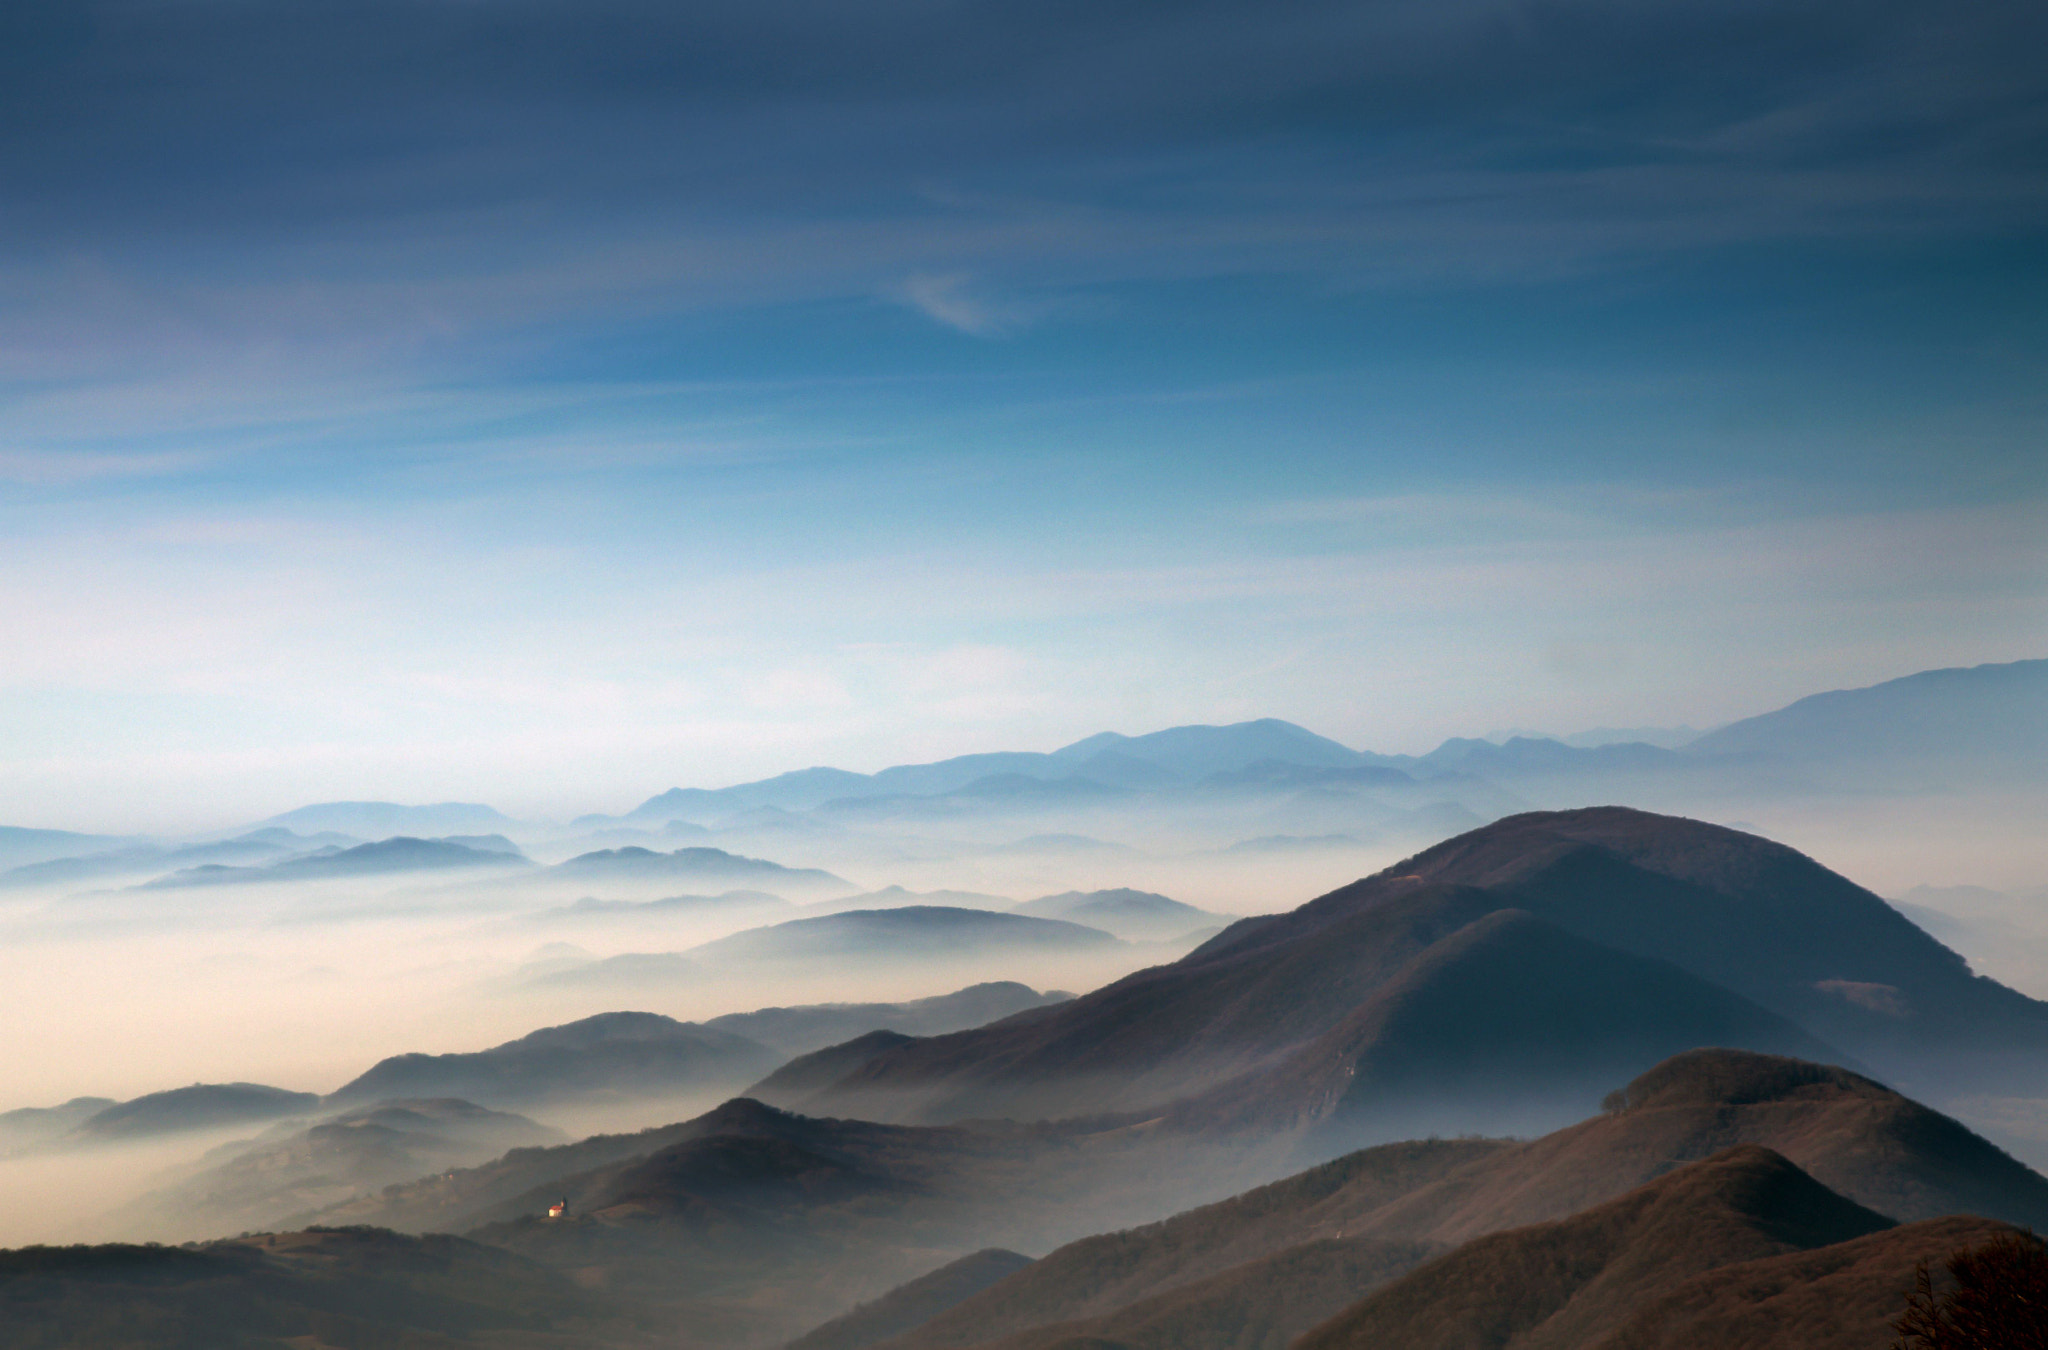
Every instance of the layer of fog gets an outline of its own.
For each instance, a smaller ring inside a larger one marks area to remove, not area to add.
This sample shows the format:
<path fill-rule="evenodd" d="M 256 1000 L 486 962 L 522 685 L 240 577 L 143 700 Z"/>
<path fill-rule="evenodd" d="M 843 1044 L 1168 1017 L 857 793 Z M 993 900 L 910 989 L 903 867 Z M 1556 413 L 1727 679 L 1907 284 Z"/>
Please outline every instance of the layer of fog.
<path fill-rule="evenodd" d="M 393 1053 L 472 1051 L 593 1013 L 636 1008 L 692 1021 L 771 1005 L 916 999 L 993 978 L 1082 992 L 1144 966 L 1178 958 L 1187 945 L 1133 942 L 1087 953 L 990 952 L 964 958 L 883 961 L 869 957 L 601 983 L 554 978 L 612 956 L 678 952 L 746 928 L 840 908 L 806 897 L 778 910 L 633 906 L 687 891 L 775 890 L 769 879 L 704 887 L 664 880 L 572 880 L 539 871 L 523 877 L 418 875 L 362 881 L 130 890 L 147 876 L 0 893 L 0 978 L 11 993 L 9 1070 L 0 1111 L 90 1095 L 121 1099 L 197 1082 L 251 1081 L 325 1094 Z M 1231 915 L 1280 911 L 1395 862 L 1445 834 L 1390 828 L 1386 812 L 1296 798 L 1200 807 L 1078 807 L 956 820 L 738 830 L 641 840 L 654 849 L 704 844 L 842 876 L 854 890 L 961 891 L 1019 901 L 1057 892 L 1132 887 Z M 1745 827 L 1787 843 L 1892 899 L 1985 973 L 2039 997 L 2048 996 L 2048 849 L 2038 828 L 2043 801 L 2010 794 L 1976 797 L 1651 795 L 1632 783 L 1582 783 L 1516 789 L 1534 806 L 1621 800 Z M 0 1245 L 147 1235 L 95 1227 L 101 1216 L 225 1138 L 255 1135 L 255 1127 L 140 1146 L 0 1160 L 10 1203 L 0 1215 Z M 677 1100 L 536 1107 L 524 1113 L 575 1135 L 658 1125 L 699 1113 L 726 1095 L 724 1086 Z M 2040 1104 L 1990 1100 L 1951 1108 L 2020 1145 Z M 553 829 L 516 840 L 540 863 L 636 839 Z M 616 906 L 576 909 L 584 897 Z"/>

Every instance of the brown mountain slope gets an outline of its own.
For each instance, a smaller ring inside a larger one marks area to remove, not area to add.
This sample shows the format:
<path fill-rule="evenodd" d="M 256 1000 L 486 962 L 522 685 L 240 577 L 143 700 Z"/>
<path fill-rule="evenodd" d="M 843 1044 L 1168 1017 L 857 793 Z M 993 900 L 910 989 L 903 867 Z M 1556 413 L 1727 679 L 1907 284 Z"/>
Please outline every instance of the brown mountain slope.
<path fill-rule="evenodd" d="M 797 1109 L 885 1120 L 943 1121 L 977 1117 L 1053 1118 L 1111 1110 L 1150 1110 L 1268 1063 L 1328 1030 L 1434 943 L 1500 906 L 1482 891 L 1430 890 L 1332 926 L 1315 942 L 1194 967 L 1182 962 L 1141 971 L 1067 1004 L 973 1030 L 918 1040 L 871 1057 L 827 1092 L 799 1103 Z"/>
<path fill-rule="evenodd" d="M 1610 1084 L 1628 1079 L 1677 1053 L 1702 1045 L 1736 1045 L 1824 1059 L 1837 1057 L 1797 1027 L 1741 997 L 1664 962 L 1637 957 L 1578 938 L 1521 910 L 1495 910 L 1435 943 L 1325 1034 L 1279 1064 L 1202 1095 L 1171 1113 L 1176 1123 L 1291 1128 L 1313 1125 L 1329 1142 L 1463 1132 L 1520 1133 L 1555 1127 L 1587 1116 Z"/>
<path fill-rule="evenodd" d="M 1362 1238 L 1330 1238 L 1309 1242 L 1138 1302 L 1103 1317 L 1038 1327 L 987 1343 L 987 1350 L 1079 1350 L 1083 1347 L 1114 1347 L 1118 1350 L 1282 1350 L 1293 1338 L 1353 1303 L 1361 1293 L 1403 1275 L 1442 1250 L 1434 1244 Z"/>
<path fill-rule="evenodd" d="M 1341 1214 L 1377 1209 L 1510 1145 L 1490 1140 L 1439 1140 L 1402 1143 L 1364 1150 L 1224 1201 L 1138 1228 L 1086 1237 L 1063 1247 L 889 1345 L 895 1350 L 925 1350 L 982 1343 L 1050 1324 L 1110 1315 L 1149 1298 L 1245 1267 L 1312 1239 L 1332 1239 L 1342 1230 Z"/>
<path fill-rule="evenodd" d="M 1456 1347 L 1460 1350 L 1568 1350 L 1595 1342 L 1624 1323 L 1640 1306 L 1692 1277 L 1724 1266 L 1843 1242 L 1891 1227 L 1890 1221 L 1833 1193 L 1773 1151 L 1743 1145 L 1684 1168 L 1568 1219 L 1482 1237 L 1386 1286 L 1297 1340 L 1299 1350 Z"/>
<path fill-rule="evenodd" d="M 1229 1274 L 1292 1249 L 1341 1237 L 1454 1244 L 1512 1227 L 1560 1220 L 1733 1146 L 1758 1143 L 1784 1154 L 1860 1204 L 1908 1220 L 1976 1209 L 2034 1225 L 2048 1218 L 2048 1182 L 1956 1123 L 1856 1074 L 1799 1061 L 1734 1051 L 1698 1051 L 1676 1056 L 1613 1095 L 1616 1109 L 1530 1142 L 1447 1141 L 1393 1145 L 1360 1151 L 1241 1196 L 1138 1229 L 1087 1238 L 1060 1249 L 890 1346 L 890 1350 L 956 1350 L 1058 1323 L 1097 1326 L 1140 1302 L 1216 1280 L 1215 1292 L 1230 1288 Z M 1283 1265 L 1271 1267 L 1265 1283 L 1284 1299 Z M 1210 1350 L 1182 1324 L 1187 1350 Z M 1253 1282 L 1238 1286 L 1263 1299 L 1267 1288 Z M 1241 1313 L 1246 1326 L 1257 1320 L 1255 1303 Z"/>
<path fill-rule="evenodd" d="M 1216 960 L 1286 945 L 1421 886 L 1474 886 L 1595 941 L 1643 956 L 1664 959 L 1755 1000 L 1888 1073 L 1941 1084 L 2012 1071 L 2011 1053 L 2028 1052 L 2028 1073 L 2048 1074 L 2038 1057 L 2048 1049 L 2048 1006 L 1969 972 L 1963 960 L 1863 888 L 1784 845 L 1723 827 L 1619 807 L 1515 815 L 1447 841 L 1378 874 L 1284 914 L 1242 922 L 1196 951 L 1188 961 Z"/>
<path fill-rule="evenodd" d="M 989 1248 L 961 1257 L 874 1300 L 861 1305 L 789 1343 L 787 1350 L 861 1350 L 887 1338 L 915 1329 L 996 1282 L 1031 1264 L 1030 1258 L 999 1248 Z"/>
<path fill-rule="evenodd" d="M 601 1136 L 557 1147 L 515 1149 L 492 1163 L 386 1188 L 379 1196 L 323 1211 L 322 1219 L 435 1229 L 512 1223 L 541 1214 L 554 1200 L 567 1198 L 571 1215 L 609 1222 L 679 1222 L 686 1211 L 753 1216 L 835 1206 L 856 1193 L 926 1214 L 962 1215 L 985 1207 L 1009 1216 L 1013 1224 L 1086 1225 L 1102 1213 L 1158 1212 L 1164 1196 L 1185 1195 L 1190 1182 L 1225 1192 L 1254 1174 L 1270 1175 L 1278 1154 L 1186 1136 L 1117 1117 L 1023 1125 L 989 1121 L 960 1126 L 911 1126 L 804 1117 L 740 1097 L 690 1121 L 629 1135 Z M 567 1234 L 580 1229 L 577 1223 L 543 1225 L 543 1232 Z M 1164 1169 L 1167 1162 L 1186 1165 L 1188 1176 Z"/>
<path fill-rule="evenodd" d="M 1702 1274 L 1641 1305 L 1615 1330 L 1588 1350 L 1870 1350 L 1893 1343 L 1892 1324 L 1922 1260 L 1936 1266 L 1954 1250 L 1978 1245 L 2012 1229 L 2007 1225 L 1969 1216 L 1955 1216 L 1912 1224 L 1827 1247 L 1728 1266 Z"/>
<path fill-rule="evenodd" d="M 1780 1152 L 1834 1190 L 1891 1217 L 1907 1221 L 1972 1211 L 2027 1225 L 2048 1225 L 2048 1181 L 1957 1122 L 1857 1074 L 1798 1061 L 1737 1051 L 1703 1050 L 1677 1056 L 1640 1077 L 1612 1098 L 1617 1109 L 1478 1161 L 1472 1167 L 1351 1221 L 1355 1231 L 1460 1241 L 1504 1227 L 1560 1218 L 1651 1179 L 1673 1166 L 1742 1143 L 1760 1144 Z"/>
<path fill-rule="evenodd" d="M 1043 1249 L 1169 1211 L 1177 1203 L 1227 1192 L 1270 1175 L 1274 1161 L 1255 1150 L 1109 1119 L 1034 1125 L 908 1126 L 805 1118 L 737 1099 L 647 1153 L 553 1178 L 490 1208 L 501 1219 L 470 1231 L 472 1236 L 599 1282 L 701 1340 L 773 1345 L 956 1257 L 990 1245 Z M 567 1219 L 540 1218 L 552 1201 L 567 1198 Z"/>
<path fill-rule="evenodd" d="M 893 1030 L 875 1030 L 850 1040 L 798 1056 L 746 1090 L 745 1097 L 780 1107 L 792 1106 L 830 1087 L 883 1053 L 914 1043 L 916 1038 Z"/>
<path fill-rule="evenodd" d="M 1788 848 L 1735 830 L 1620 808 L 1511 816 L 1284 914 L 1242 921 L 1175 964 L 1142 971 L 1053 1010 L 863 1056 L 839 1082 L 792 1105 L 810 1113 L 933 1123 L 988 1115 L 1044 1119 L 1103 1111 L 1150 1111 L 1276 1064 L 1332 1031 L 1439 942 L 1498 910 L 1521 909 L 1587 942 L 1673 965 L 1794 1023 L 1847 1057 L 1930 1092 L 1995 1078 L 2007 1094 L 2037 1078 L 2048 1085 L 2048 1006 L 1970 974 L 1964 962 L 1872 894 Z M 1595 1030 L 1619 1039 L 1631 1028 L 1611 1018 Z"/>

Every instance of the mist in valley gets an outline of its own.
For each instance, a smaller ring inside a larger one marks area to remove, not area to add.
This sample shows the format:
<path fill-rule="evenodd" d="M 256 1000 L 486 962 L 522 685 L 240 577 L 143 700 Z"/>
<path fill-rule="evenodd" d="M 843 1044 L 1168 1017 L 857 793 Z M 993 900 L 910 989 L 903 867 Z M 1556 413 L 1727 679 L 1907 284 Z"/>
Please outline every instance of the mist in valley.
<path fill-rule="evenodd" d="M 2048 498 L 2043 6 L 1600 5 L 465 4 L 360 6 L 34 0 L 0 7 L 0 1343 L 18 1350 L 1400 1350 L 1435 1345 L 1848 1350 L 1891 1344 L 1905 1290 L 1945 1299 L 1988 1270 L 2048 1281 Z"/>
<path fill-rule="evenodd" d="M 12 1053 L 3 1109 L 48 1107 L 83 1095 L 124 1100 L 196 1083 L 252 1082 L 326 1096 L 390 1055 L 472 1053 L 601 1014 L 636 1010 L 692 1024 L 773 1007 L 907 1002 L 997 981 L 1075 995 L 1180 958 L 1239 917 L 1283 912 L 1438 842 L 1420 822 L 1486 820 L 1526 806 L 1572 807 L 1628 791 L 1791 844 L 1886 896 L 1980 970 L 2029 993 L 2048 993 L 2048 918 L 2032 880 L 2048 874 L 2031 795 L 1746 792 L 1723 781 L 1636 783 L 1584 775 L 1518 780 L 1511 789 L 1468 781 L 1386 797 L 1298 793 L 951 813 L 939 819 L 846 823 L 794 815 L 770 831 L 747 819 L 574 826 L 506 825 L 498 839 L 521 863 L 355 877 L 274 881 L 254 872 L 199 884 L 154 862 L 79 885 L 41 881 L 29 865 L 0 896 L 0 976 L 13 995 Z M 17 1146 L 0 1164 L 11 1195 L 0 1243 L 222 1237 L 221 1220 L 162 1200 L 168 1188 L 278 1125 L 266 1123 L 112 1144 Z M 697 1117 L 750 1086 L 766 1069 L 752 1061 L 673 1088 L 579 1093 L 513 1104 L 519 1116 L 566 1138 L 633 1132 Z M 1607 1083 L 1562 1092 L 1406 1108 L 1317 1145 L 1317 1156 L 1413 1136 L 1470 1134 L 1534 1136 L 1592 1113 Z M 1127 892 L 1177 906 L 1134 931 L 1036 920 L 1051 939 L 977 929 L 1040 897 Z M 2025 1157 L 2048 1158 L 2039 1101 L 1977 1093 L 1950 1106 Z M 926 943 L 834 927 L 878 910 L 967 912 L 963 929 Z M 1282 1149 L 1229 1175 L 1246 1185 L 1312 1158 Z M 1161 1213 L 1215 1194 L 1207 1185 L 1149 1198 Z M 284 1122 L 306 1128 L 335 1113 L 325 1107 Z M 722 851 L 672 863 L 675 848 Z M 501 1150 L 480 1147 L 457 1158 L 477 1163 Z"/>

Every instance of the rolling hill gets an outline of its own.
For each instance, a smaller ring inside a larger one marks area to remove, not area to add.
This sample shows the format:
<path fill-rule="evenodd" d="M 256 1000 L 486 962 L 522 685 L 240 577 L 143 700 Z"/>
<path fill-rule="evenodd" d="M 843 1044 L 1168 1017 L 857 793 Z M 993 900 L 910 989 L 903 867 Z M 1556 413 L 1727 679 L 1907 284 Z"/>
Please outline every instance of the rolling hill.
<path fill-rule="evenodd" d="M 1937 1268 L 1957 1251 L 1977 1247 L 2015 1231 L 2005 1225 L 1967 1215 L 1923 1221 L 1826 1247 L 1719 1267 L 1639 1302 L 1611 1334 L 1601 1339 L 1593 1350 L 1858 1350 L 1893 1343 L 1902 1290 L 1910 1289 L 1922 1262 Z"/>
<path fill-rule="evenodd" d="M 260 866 L 208 864 L 182 869 L 146 884 L 145 889 L 155 889 L 251 883 L 278 884 L 382 876 L 412 872 L 482 868 L 499 869 L 531 868 L 532 863 L 501 839 L 481 847 L 445 839 L 429 839 L 400 836 L 343 849 L 325 850 Z"/>
<path fill-rule="evenodd" d="M 1244 1273 L 1262 1270 L 1266 1286 L 1285 1300 L 1297 1297 L 1296 1285 L 1269 1262 L 1318 1243 L 1340 1242 L 1343 1224 L 1331 1220 L 1329 1211 L 1368 1212 L 1458 1174 L 1475 1161 L 1509 1146 L 1500 1140 L 1460 1139 L 1408 1142 L 1362 1151 L 1225 1200 L 1137 1228 L 1083 1237 L 885 1343 L 893 1350 L 929 1350 L 1044 1338 L 1051 1343 L 1085 1334 L 1082 1328 L 1197 1287 L 1245 1289 Z M 1351 1301 L 1364 1281 L 1355 1261 L 1385 1259 L 1382 1280 L 1447 1248 L 1445 1244 L 1424 1238 L 1371 1236 L 1347 1249 L 1324 1248 L 1310 1258 L 1310 1281 L 1320 1283 L 1322 1271 L 1350 1266 L 1351 1292 L 1328 1308 L 1332 1312 Z M 1240 1315 L 1234 1325 L 1251 1326 L 1254 1320 Z"/>
<path fill-rule="evenodd" d="M 913 892 L 898 884 L 880 890 L 809 904 L 806 908 L 811 914 L 901 907 L 919 905 L 999 911 L 1008 911 L 1015 907 L 1016 902 L 1010 898 L 982 893 L 944 889 L 925 892 Z"/>
<path fill-rule="evenodd" d="M 1586 941 L 1522 910 L 1493 910 L 1436 942 L 1329 1031 L 1273 1067 L 1233 1081 L 1175 1108 L 1174 1117 L 1279 1130 L 1309 1125 L 1331 1141 L 1417 1137 L 1440 1133 L 1518 1133 L 1561 1125 L 1584 1116 L 1609 1085 L 1697 1045 L 1738 1046 L 1826 1061 L 1841 1057 L 1788 1021 L 1666 962 L 1643 959 Z"/>
<path fill-rule="evenodd" d="M 0 1153 L 41 1144 L 65 1134 L 97 1113 L 116 1104 L 113 1099 L 96 1097 L 79 1097 L 51 1107 L 24 1107 L 0 1113 Z"/>
<path fill-rule="evenodd" d="M 586 883 L 616 880 L 679 882 L 696 885 L 769 890 L 782 897 L 848 893 L 859 889 L 842 879 L 820 869 L 794 868 L 709 847 L 686 847 L 665 853 L 634 846 L 583 853 L 545 870 L 549 878 Z"/>
<path fill-rule="evenodd" d="M 836 1003 L 765 1008 L 746 1013 L 726 1014 L 706 1020 L 705 1026 L 749 1038 L 787 1055 L 801 1055 L 873 1031 L 884 1030 L 911 1036 L 930 1036 L 987 1024 L 1029 1009 L 1064 1003 L 1073 996 L 1059 991 L 1039 992 L 1013 980 L 980 983 L 947 994 L 895 1003 Z"/>
<path fill-rule="evenodd" d="M 250 1083 L 200 1084 L 150 1094 L 109 1106 L 97 1112 L 51 1143 L 55 1146 L 74 1146 L 112 1143 L 272 1120 L 309 1111 L 320 1105 L 317 1095 Z"/>
<path fill-rule="evenodd" d="M 2048 659 L 1926 671 L 1867 687 L 1814 694 L 1775 711 L 1729 724 L 1695 739 L 1683 752 L 1694 759 L 1768 761 L 1800 773 L 1891 772 L 1950 786 L 1966 786 L 2020 776 L 2038 782 L 2048 753 Z"/>
<path fill-rule="evenodd" d="M 487 834 L 518 826 L 513 820 L 485 804 L 451 802 L 428 805 L 410 805 L 372 801 L 349 801 L 312 804 L 261 821 L 258 827 L 281 827 L 301 833 L 331 831 L 363 837 L 381 838 L 398 835 L 439 836 L 458 834 Z"/>
<path fill-rule="evenodd" d="M 387 1058 L 327 1097 L 329 1107 L 384 1100 L 416 1098 L 457 1098 L 493 1107 L 528 1105 L 552 1100 L 656 1097 L 681 1091 L 741 1085 L 774 1067 L 781 1057 L 761 1044 L 734 1033 L 642 1012 L 614 1012 L 542 1030 L 486 1050 L 440 1054 L 411 1053 Z"/>
<path fill-rule="evenodd" d="M 1635 954 L 1663 959 L 1751 998 L 1891 1076 L 1937 1088 L 1969 1080 L 1973 1073 L 2009 1084 L 2014 1073 L 2042 1075 L 2048 1046 L 2048 1006 L 1971 973 L 1963 960 L 1871 893 L 1783 845 L 1719 826 L 1615 807 L 1514 816 L 1446 842 L 1379 874 L 1283 915 L 1238 925 L 1194 954 L 1192 960 L 1219 960 L 1299 938 L 1383 903 L 1406 887 L 1472 885 L 1592 940 Z"/>
<path fill-rule="evenodd" d="M 1296 1350 L 1364 1350 L 1390 1346 L 1524 1347 L 1528 1350 L 1566 1350 L 1598 1343 L 1619 1328 L 1638 1308 L 1683 1281 L 1727 1265 L 1830 1246 L 1894 1227 L 1890 1219 L 1843 1199 L 1771 1150 L 1747 1144 L 1699 1161 L 1567 1219 L 1479 1238 L 1393 1282 L 1300 1337 Z"/>
<path fill-rule="evenodd" d="M 212 1150 L 191 1173 L 125 1207 L 124 1216 L 140 1232 L 167 1230 L 181 1234 L 227 1234 L 274 1228 L 351 1197 L 452 1168 L 475 1165 L 511 1149 L 564 1142 L 563 1134 L 522 1117 L 488 1110 L 463 1101 L 440 1099 L 385 1102 L 336 1114 L 307 1127 L 277 1126 L 260 1137 Z"/>
<path fill-rule="evenodd" d="M 934 1128 L 804 1118 L 741 1098 L 696 1119 L 630 1136 L 601 1136 L 554 1148 L 516 1150 L 491 1163 L 406 1184 L 325 1211 L 322 1222 L 371 1222 L 415 1230 L 460 1230 L 562 1268 L 580 1270 L 624 1293 L 699 1309 L 715 1305 L 753 1328 L 750 1338 L 788 1337 L 928 1271 L 937 1262 L 993 1244 L 1014 1249 L 1055 1245 L 1086 1232 L 1162 1211 L 1192 1186 L 1217 1194 L 1236 1189 L 1261 1162 L 1241 1148 L 1182 1138 L 1163 1151 L 1157 1133 L 1114 1121 Z M 564 1199 L 572 1221 L 549 1221 L 541 1213 Z"/>
<path fill-rule="evenodd" d="M 2029 1226 L 2048 1219 L 2048 1181 L 1946 1117 L 1845 1069 L 1729 1051 L 1696 1051 L 1675 1057 L 1612 1094 L 1608 1111 L 1529 1142 L 1470 1139 L 1411 1141 L 1361 1150 L 1241 1195 L 1146 1226 L 1080 1239 L 888 1343 L 889 1350 L 948 1350 L 995 1344 L 1010 1350 L 1088 1340 L 1141 1344 L 1169 1334 L 1178 1350 L 1281 1344 L 1290 1333 L 1356 1299 L 1332 1272 L 1361 1271 L 1355 1262 L 1391 1257 L 1402 1243 L 1411 1263 L 1502 1230 L 1557 1223 L 1729 1149 L 1765 1149 L 1868 1210 L 1912 1222 L 1970 1211 Z M 1380 1280 L 1401 1273 L 1382 1264 Z"/>
<path fill-rule="evenodd" d="M 1280 1064 L 1366 1009 L 1383 989 L 1389 998 L 1485 961 L 1476 932 L 1432 956 L 1431 949 L 1496 911 L 1518 910 L 1549 928 L 1518 922 L 1487 941 L 1554 945 L 1557 960 L 1515 974 L 1475 1010 L 1511 1018 L 1510 1002 L 1572 997 L 1573 965 L 1598 944 L 1615 981 L 1629 960 L 1657 961 L 1673 998 L 1703 1016 L 1703 981 L 1772 1015 L 1721 1013 L 1690 1023 L 1706 1043 L 1785 1051 L 1789 1024 L 1810 1039 L 1799 1053 L 1851 1058 L 1927 1092 L 1989 1082 L 2008 1092 L 2048 1081 L 2048 1006 L 1977 976 L 1955 955 L 1880 899 L 1791 849 L 1735 830 L 1617 807 L 1509 816 L 1286 913 L 1243 920 L 1175 963 L 1138 972 L 1042 1017 L 921 1041 L 874 1057 L 804 1109 L 933 1121 L 989 1113 L 1029 1117 L 1157 1108 Z M 1575 1043 L 1546 1050 L 1553 1071 L 1577 1063 L 1587 1081 L 1637 1055 L 1631 1073 L 1684 1046 L 1653 1038 L 1627 1049 L 1637 1032 L 1586 1003 L 1573 1019 Z M 1424 997 L 1411 1011 L 1432 1007 L 1450 1021 L 1431 1029 L 1410 1017 L 1422 1045 L 1467 1014 L 1449 1002 Z M 1336 1099 L 1301 1101 L 1304 1119 Z M 1436 1078 L 1457 1077 L 1457 1065 L 1439 1063 Z"/>

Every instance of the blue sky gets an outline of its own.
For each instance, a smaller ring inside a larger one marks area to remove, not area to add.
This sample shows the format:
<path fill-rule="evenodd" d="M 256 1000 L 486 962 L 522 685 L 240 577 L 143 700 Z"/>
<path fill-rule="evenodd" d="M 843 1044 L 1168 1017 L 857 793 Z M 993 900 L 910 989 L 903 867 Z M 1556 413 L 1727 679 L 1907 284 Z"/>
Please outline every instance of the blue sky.
<path fill-rule="evenodd" d="M 1806 3 L 1101 4 L 821 3 L 8 3 L 0 8 L 0 571 L 0 820 L 97 828 L 215 824 L 321 797 L 484 798 L 528 812 L 614 809 L 673 783 L 713 784 L 822 761 L 863 768 L 978 748 L 1048 748 L 1094 731 L 1277 714 L 1372 749 L 1411 750 L 1494 727 L 1711 722 L 1920 668 L 2040 655 L 2047 620 L 2048 92 L 2039 6 Z"/>

